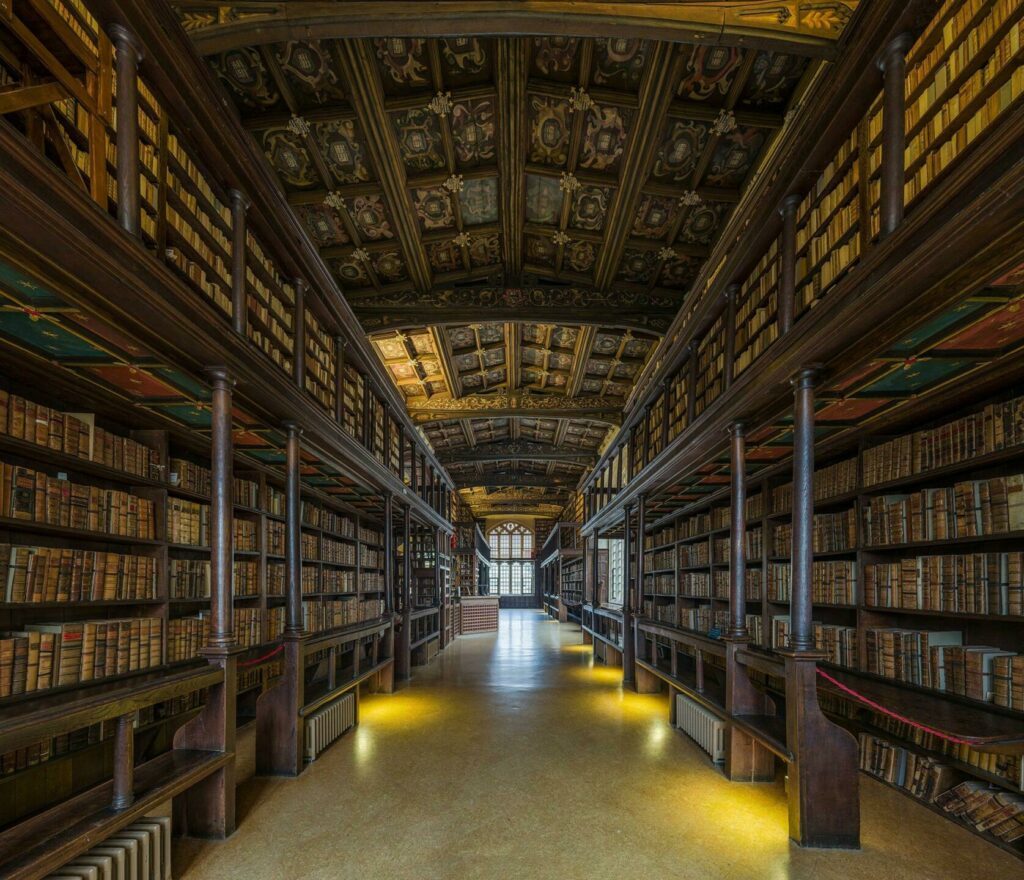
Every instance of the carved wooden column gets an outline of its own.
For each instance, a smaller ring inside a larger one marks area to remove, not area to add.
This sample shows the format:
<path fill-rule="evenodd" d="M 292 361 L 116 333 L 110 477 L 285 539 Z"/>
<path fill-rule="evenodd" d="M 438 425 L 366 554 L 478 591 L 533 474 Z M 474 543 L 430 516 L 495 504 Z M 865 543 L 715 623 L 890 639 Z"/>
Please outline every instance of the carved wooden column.
<path fill-rule="evenodd" d="M 884 50 L 877 63 L 883 75 L 882 144 L 880 194 L 880 231 L 883 238 L 892 233 L 902 222 L 904 211 L 905 159 L 906 134 L 905 127 L 905 96 L 906 54 L 913 42 L 908 33 L 895 38 Z"/>
<path fill-rule="evenodd" d="M 735 639 L 746 640 L 748 636 L 746 624 L 746 547 L 745 543 L 746 525 L 746 486 L 744 425 L 740 422 L 735 422 L 730 427 L 731 473 L 731 494 L 730 505 L 731 521 L 730 544 L 730 591 L 729 595 L 730 623 L 727 635 Z"/>
<path fill-rule="evenodd" d="M 208 689 L 205 703 L 201 711 L 176 731 L 173 740 L 174 748 L 234 753 L 236 742 L 237 662 L 240 651 L 235 639 L 233 621 L 233 469 L 232 400 L 234 382 L 224 367 L 208 369 L 212 387 L 211 442 L 211 624 L 208 642 L 201 652 L 208 662 L 223 671 L 223 680 Z M 178 831 L 196 836 L 220 838 L 230 835 L 235 827 L 235 764 L 231 762 L 180 796 L 178 801 L 185 807 L 177 812 L 184 817 L 184 826 Z"/>
<path fill-rule="evenodd" d="M 723 389 L 728 389 L 731 385 L 735 370 L 736 309 L 740 288 L 740 284 L 732 283 L 727 286 L 724 294 L 725 304 L 725 310 L 726 334 L 724 352 Z"/>
<path fill-rule="evenodd" d="M 403 525 L 403 572 L 401 622 L 401 629 L 399 635 L 396 662 L 396 672 L 399 678 L 406 681 L 410 678 L 411 662 L 411 589 L 412 567 L 411 528 L 411 506 L 407 504 L 404 508 Z"/>
<path fill-rule="evenodd" d="M 233 189 L 229 192 L 232 222 L 232 261 L 231 274 L 232 296 L 232 327 L 238 335 L 245 336 L 247 332 L 247 306 L 246 283 L 247 241 L 247 211 L 252 203 L 245 193 L 237 189 Z"/>
<path fill-rule="evenodd" d="M 799 195 L 791 194 L 784 199 L 779 211 L 782 218 L 782 228 L 779 245 L 779 287 L 778 310 L 779 336 L 786 335 L 792 328 L 795 312 L 796 268 L 796 229 L 797 213 L 801 199 Z"/>
<path fill-rule="evenodd" d="M 811 650 L 813 646 L 811 589 L 813 560 L 814 458 L 814 385 L 816 374 L 813 369 L 803 369 L 793 378 L 795 417 L 794 428 L 791 575 L 792 580 L 790 648 L 797 651 Z"/>
<path fill-rule="evenodd" d="M 300 443 L 301 429 L 296 423 L 290 422 L 285 425 L 287 431 L 286 466 L 286 622 L 285 631 L 300 635 L 303 631 L 301 545 L 301 502 L 300 475 L 301 461 Z"/>
<path fill-rule="evenodd" d="M 726 710 L 733 716 L 768 714 L 769 701 L 751 682 L 745 667 L 737 661 L 737 654 L 747 647 L 749 638 L 745 617 L 746 599 L 745 591 L 746 561 L 746 489 L 745 436 L 743 423 L 735 422 L 730 428 L 731 470 L 730 595 L 730 627 L 723 640 L 726 645 Z M 724 774 L 733 781 L 773 781 L 775 766 L 774 755 L 735 725 L 727 725 Z"/>
<path fill-rule="evenodd" d="M 143 57 L 141 44 L 132 32 L 120 25 L 113 25 L 108 32 L 116 51 L 116 94 L 117 113 L 116 117 L 117 187 L 117 213 L 119 225 L 132 236 L 140 236 L 140 175 L 138 116 L 138 69 Z"/>
<path fill-rule="evenodd" d="M 211 648 L 228 648 L 234 644 L 232 584 L 233 572 L 233 478 L 232 395 L 233 381 L 225 368 L 217 367 L 208 371 L 212 381 L 212 404 L 211 497 L 210 519 L 211 533 L 211 626 L 208 644 Z"/>
<path fill-rule="evenodd" d="M 114 746 L 113 789 L 111 803 L 112 810 L 119 811 L 128 808 L 134 801 L 133 783 L 134 777 L 134 715 L 128 714 L 117 717 Z"/>
<path fill-rule="evenodd" d="M 302 279 L 295 279 L 294 285 L 295 289 L 295 314 L 293 363 L 294 367 L 294 378 L 296 386 L 303 390 L 305 386 L 305 307 L 304 303 L 306 290 L 306 282 Z"/>
<path fill-rule="evenodd" d="M 631 522 L 632 506 L 627 504 L 624 511 L 623 567 L 622 639 L 623 685 L 632 689 L 635 685 L 635 642 L 631 582 L 631 575 L 633 571 L 633 543 L 631 539 Z"/>
<path fill-rule="evenodd" d="M 257 741 L 261 744 L 257 752 L 257 772 L 264 775 L 296 776 L 303 770 L 303 721 L 299 714 L 304 703 L 305 643 L 306 636 L 302 616 L 300 449 L 301 428 L 295 423 L 290 421 L 283 426 L 287 429 L 286 487 L 286 563 L 286 622 L 282 639 L 284 672 L 277 684 L 262 694 L 257 700 Z"/>
<path fill-rule="evenodd" d="M 814 397 L 815 369 L 802 369 L 794 379 L 794 425 L 792 586 L 790 646 L 779 651 L 784 656 L 786 688 L 786 740 L 794 759 L 790 762 L 787 787 L 790 838 L 802 846 L 829 848 L 855 848 L 859 846 L 858 748 L 856 738 L 824 717 L 817 699 L 817 663 L 822 655 L 815 651 L 812 630 L 812 594 L 814 477 Z"/>

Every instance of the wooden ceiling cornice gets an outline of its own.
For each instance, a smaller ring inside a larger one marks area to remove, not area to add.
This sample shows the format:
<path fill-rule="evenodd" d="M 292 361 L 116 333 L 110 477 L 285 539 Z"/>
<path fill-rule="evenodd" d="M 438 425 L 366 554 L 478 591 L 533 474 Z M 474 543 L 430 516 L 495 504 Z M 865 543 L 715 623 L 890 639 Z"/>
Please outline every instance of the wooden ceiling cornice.
<path fill-rule="evenodd" d="M 745 2 L 609 3 L 586 0 L 525 0 L 470 2 L 451 0 L 431 3 L 428 11 L 415 0 L 339 3 L 319 0 L 260 0 L 230 4 L 212 0 L 183 0 L 175 3 L 201 52 L 212 53 L 242 46 L 297 38 L 306 39 L 383 36 L 401 33 L 410 36 L 445 36 L 453 33 L 508 34 L 540 33 L 571 36 L 640 38 L 764 48 L 823 58 L 833 58 L 836 43 L 859 0 L 821 0 L 811 3 L 800 0 L 749 0 Z"/>

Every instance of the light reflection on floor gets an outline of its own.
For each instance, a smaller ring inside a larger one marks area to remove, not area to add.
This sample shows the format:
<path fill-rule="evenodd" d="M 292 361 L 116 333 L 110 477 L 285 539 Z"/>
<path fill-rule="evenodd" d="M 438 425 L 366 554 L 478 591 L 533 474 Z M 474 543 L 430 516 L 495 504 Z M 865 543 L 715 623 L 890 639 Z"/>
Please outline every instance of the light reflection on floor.
<path fill-rule="evenodd" d="M 178 875 L 186 880 L 277 880 L 282 877 L 353 880 L 563 878 L 751 878 L 773 880 L 920 878 L 924 880 L 975 880 L 1019 876 L 1020 863 L 876 783 L 863 784 L 864 850 L 859 853 L 801 851 L 788 843 L 785 799 L 780 785 L 729 784 L 682 734 L 668 727 L 666 695 L 638 695 L 621 688 L 621 670 L 596 663 L 577 626 L 552 622 L 539 611 L 502 611 L 499 634 L 462 637 L 427 668 L 415 668 L 413 684 L 394 695 L 364 698 L 360 724 L 296 780 L 257 780 L 241 789 L 239 832 L 224 844 L 186 842 L 177 847 Z"/>

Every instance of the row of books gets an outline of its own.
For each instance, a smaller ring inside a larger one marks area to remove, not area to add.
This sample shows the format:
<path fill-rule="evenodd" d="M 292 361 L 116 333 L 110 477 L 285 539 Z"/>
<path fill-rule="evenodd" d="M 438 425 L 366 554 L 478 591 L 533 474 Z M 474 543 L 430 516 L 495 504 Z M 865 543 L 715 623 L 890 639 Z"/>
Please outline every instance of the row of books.
<path fill-rule="evenodd" d="M 822 561 L 814 561 L 812 568 L 812 600 L 814 604 L 831 605 L 855 605 L 857 600 L 857 563 L 852 560 L 836 560 Z M 790 563 L 773 563 L 768 566 L 767 575 L 769 601 L 787 603 L 791 601 L 792 587 L 792 567 Z"/>
<path fill-rule="evenodd" d="M 938 736 L 917 726 L 880 713 L 868 712 L 868 717 L 871 725 L 894 739 L 912 744 L 918 748 L 941 754 L 960 763 L 975 767 L 984 772 L 1001 778 L 1020 789 L 1024 789 L 1024 761 L 1021 756 L 978 751 L 966 743 L 953 741 Z"/>
<path fill-rule="evenodd" d="M 333 412 L 335 401 L 335 368 L 334 347 L 331 339 L 310 309 L 305 309 L 306 331 L 306 375 L 304 379 L 305 388 L 311 394 L 329 411 Z"/>
<path fill-rule="evenodd" d="M 158 666 L 162 663 L 163 638 L 162 621 L 158 618 L 133 618 L 127 619 L 91 620 L 57 623 L 28 624 L 20 631 L 7 633 L 0 637 L 0 697 L 71 685 Z"/>
<path fill-rule="evenodd" d="M 1024 796 L 1002 790 L 979 781 L 965 781 L 935 798 L 935 804 L 952 816 L 971 826 L 977 831 L 989 834 L 1002 841 L 1010 843 L 1024 838 Z"/>
<path fill-rule="evenodd" d="M 212 584 L 210 560 L 202 560 L 173 558 L 169 562 L 169 593 L 171 599 L 210 598 Z M 234 560 L 233 565 L 233 596 L 253 596 L 259 594 L 258 579 L 258 564 L 256 560 Z"/>
<path fill-rule="evenodd" d="M 0 433 L 59 452 L 104 465 L 126 473 L 152 479 L 159 479 L 161 475 L 159 457 L 156 451 L 134 440 L 107 431 L 96 425 L 94 414 L 65 412 L 0 389 Z"/>
<path fill-rule="evenodd" d="M 714 630 L 721 631 L 727 630 L 729 625 L 729 615 L 728 610 L 714 609 L 709 605 L 702 605 L 695 608 L 684 608 L 680 609 L 679 625 L 684 628 L 704 633 L 708 633 Z"/>
<path fill-rule="evenodd" d="M 779 276 L 778 239 L 774 238 L 767 250 L 741 285 L 736 308 L 734 349 L 736 353 L 733 367 L 735 376 L 741 374 L 778 335 L 778 284 Z"/>
<path fill-rule="evenodd" d="M 851 508 L 842 512 L 814 514 L 812 532 L 812 545 L 814 553 L 841 552 L 855 549 L 857 545 L 857 522 L 855 509 Z M 792 523 L 784 523 L 776 526 L 773 532 L 773 555 L 779 557 L 790 556 L 792 545 Z"/>
<path fill-rule="evenodd" d="M 857 666 L 857 631 L 855 627 L 828 624 L 817 621 L 812 621 L 812 633 L 815 649 L 825 653 L 828 661 L 838 665 L 853 668 Z M 791 628 L 791 615 L 775 615 L 771 619 L 772 648 L 778 650 L 790 647 Z"/>
<path fill-rule="evenodd" d="M 874 496 L 864 508 L 864 538 L 866 546 L 873 546 L 987 536 L 1024 530 L 1024 474 L 989 479 L 961 481 L 950 487 L 923 489 L 910 494 L 890 494 Z"/>
<path fill-rule="evenodd" d="M 303 601 L 303 628 L 311 632 L 320 632 L 382 617 L 384 612 L 384 600 L 368 599 L 360 599 L 355 601 L 345 600 Z"/>
<path fill-rule="evenodd" d="M 813 482 L 814 486 L 814 500 L 820 501 L 844 495 L 858 489 L 857 458 L 849 458 L 815 470 Z M 773 488 L 771 492 L 772 512 L 776 514 L 789 514 L 793 506 L 793 491 L 792 482 Z"/>
<path fill-rule="evenodd" d="M 1011 663 L 1016 652 L 989 646 L 963 644 L 963 633 L 959 631 L 928 631 L 894 628 L 867 628 L 866 633 L 866 671 L 916 685 L 956 694 L 984 702 L 993 701 L 996 682 L 995 669 L 1005 669 L 1004 663 Z M 997 665 L 998 658 L 1006 658 Z"/>
<path fill-rule="evenodd" d="M 166 260 L 195 288 L 212 302 L 229 317 L 233 311 L 233 304 L 227 288 L 223 283 L 208 275 L 204 265 L 190 258 L 181 248 L 170 245 L 163 250 Z M 165 210 L 169 227 L 178 230 L 189 230 L 174 210 L 168 206 Z M 204 243 L 200 250 L 207 253 L 207 258 L 212 256 Z"/>
<path fill-rule="evenodd" d="M 355 538 L 355 526 L 352 519 L 308 500 L 303 499 L 301 503 L 301 521 L 304 526 L 320 529 L 340 537 Z"/>
<path fill-rule="evenodd" d="M 673 551 L 671 549 L 645 553 L 645 571 L 650 572 L 660 570 L 671 570 L 675 568 Z M 680 557 L 682 557 L 682 551 L 684 548 L 680 547 Z"/>
<path fill-rule="evenodd" d="M 131 600 L 151 600 L 157 597 L 156 560 L 150 557 L 91 550 L 0 544 L 0 584 L 5 585 L 4 602 L 11 603 L 77 602 Z"/>
<path fill-rule="evenodd" d="M 1024 397 L 1016 397 L 1007 401 L 989 404 L 981 411 L 945 423 L 937 427 L 922 430 L 902 436 L 863 451 L 864 483 L 865 487 L 906 478 L 938 468 L 949 467 L 1024 444 Z"/>
<path fill-rule="evenodd" d="M 167 500 L 167 539 L 170 543 L 200 547 L 209 547 L 211 542 L 210 531 L 210 505 L 170 496 Z"/>
<path fill-rule="evenodd" d="M 949 96 L 934 114 L 906 144 L 905 165 L 914 172 L 908 179 L 904 189 L 906 202 L 913 201 L 934 179 L 990 126 L 1016 103 L 1024 92 L 1024 69 L 1018 64 L 1024 38 L 1024 23 L 1016 22 L 987 57 L 987 63 L 962 83 L 956 93 Z"/>
<path fill-rule="evenodd" d="M 678 563 L 680 568 L 699 566 L 706 566 L 710 564 L 710 544 L 707 540 L 688 544 L 680 544 L 678 548 Z"/>
<path fill-rule="evenodd" d="M 865 567 L 865 603 L 875 607 L 981 614 L 1024 616 L 1024 553 L 1010 552 L 923 556 L 912 557 L 890 562 L 869 563 Z"/>
<path fill-rule="evenodd" d="M 30 468 L 3 463 L 0 479 L 0 516 L 68 528 L 103 532 L 113 535 L 149 539 L 154 537 L 154 502 L 123 491 L 73 483 Z"/>
<path fill-rule="evenodd" d="M 43 739 L 38 742 L 0 755 L 0 775 L 6 776 L 49 761 L 113 739 L 118 723 L 117 718 L 108 720 Z M 138 710 L 133 720 L 133 726 L 136 730 L 164 721 L 171 720 L 192 710 L 200 708 L 205 701 L 205 691 L 198 691 L 185 696 L 173 698 Z"/>
<path fill-rule="evenodd" d="M 355 565 L 356 559 L 356 545 L 351 543 L 338 541 L 324 537 L 320 543 L 320 560 L 336 564 Z"/>
<path fill-rule="evenodd" d="M 182 458 L 170 458 L 169 463 L 169 472 L 168 481 L 171 486 L 206 496 L 211 495 L 212 477 L 212 472 L 210 468 Z"/>
<path fill-rule="evenodd" d="M 909 749 L 868 733 L 861 733 L 859 737 L 860 759 L 860 769 L 897 787 L 902 788 L 915 797 L 929 803 L 952 786 L 957 777 L 952 769 L 935 757 L 923 756 Z"/>

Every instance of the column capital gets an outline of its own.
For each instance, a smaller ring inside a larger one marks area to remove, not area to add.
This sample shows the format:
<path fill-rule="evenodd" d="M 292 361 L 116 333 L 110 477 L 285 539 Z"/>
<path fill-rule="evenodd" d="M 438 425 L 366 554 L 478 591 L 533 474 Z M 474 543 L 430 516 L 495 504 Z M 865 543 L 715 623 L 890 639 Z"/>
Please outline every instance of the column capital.
<path fill-rule="evenodd" d="M 791 385 L 795 388 L 810 388 L 814 386 L 821 373 L 820 367 L 816 365 L 810 365 L 799 369 L 790 379 Z"/>
<path fill-rule="evenodd" d="M 895 61 L 904 62 L 906 54 L 914 42 L 913 37 L 910 33 L 902 33 L 889 42 L 882 51 L 876 60 L 876 65 L 880 71 L 884 73 L 888 65 Z"/>
<path fill-rule="evenodd" d="M 204 371 L 213 383 L 222 387 L 235 387 L 236 381 L 231 375 L 227 366 L 205 366 Z"/>
<path fill-rule="evenodd" d="M 744 436 L 746 427 L 745 423 L 741 420 L 736 420 L 729 424 L 726 429 L 727 433 L 732 437 L 739 436 Z"/>
<path fill-rule="evenodd" d="M 786 196 L 783 200 L 779 208 L 779 212 L 784 218 L 788 215 L 795 216 L 795 213 L 803 198 L 801 195 L 793 193 Z"/>
<path fill-rule="evenodd" d="M 118 53 L 127 52 L 132 52 L 136 64 L 140 64 L 144 57 L 143 47 L 141 42 L 131 30 L 119 24 L 112 24 L 108 30 L 108 34 Z"/>
<path fill-rule="evenodd" d="M 299 424 L 295 421 L 290 420 L 281 423 L 281 425 L 287 432 L 291 436 L 301 436 L 303 430 Z"/>
<path fill-rule="evenodd" d="M 232 208 L 244 212 L 251 208 L 252 202 L 246 193 L 241 190 L 236 188 L 231 188 L 228 193 Z"/>

